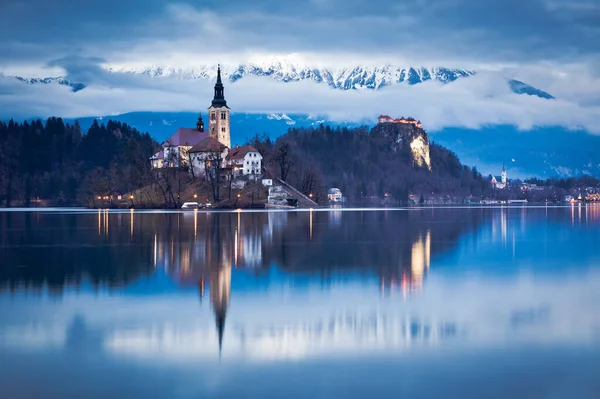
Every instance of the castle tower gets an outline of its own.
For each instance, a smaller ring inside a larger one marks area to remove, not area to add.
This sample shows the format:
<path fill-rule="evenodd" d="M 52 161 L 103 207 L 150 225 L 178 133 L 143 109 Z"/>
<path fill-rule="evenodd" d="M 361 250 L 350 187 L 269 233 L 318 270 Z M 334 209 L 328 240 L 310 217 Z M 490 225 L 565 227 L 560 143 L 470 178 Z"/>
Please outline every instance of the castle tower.
<path fill-rule="evenodd" d="M 214 89 L 214 97 L 209 108 L 209 136 L 215 138 L 220 142 L 229 148 L 231 148 L 230 134 L 230 110 L 224 97 L 224 87 L 221 78 L 220 64 L 217 73 L 217 80 Z"/>
<path fill-rule="evenodd" d="M 501 180 L 502 184 L 506 185 L 507 181 L 507 175 L 505 167 L 505 165 L 503 162 L 503 167 L 501 175 Z"/>

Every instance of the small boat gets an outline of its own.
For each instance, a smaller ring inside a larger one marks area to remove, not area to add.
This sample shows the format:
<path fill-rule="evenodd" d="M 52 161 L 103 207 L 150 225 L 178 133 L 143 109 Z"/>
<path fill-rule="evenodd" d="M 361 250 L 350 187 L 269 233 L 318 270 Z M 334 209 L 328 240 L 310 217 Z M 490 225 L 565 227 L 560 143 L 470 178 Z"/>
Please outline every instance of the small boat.
<path fill-rule="evenodd" d="M 200 204 L 199 206 L 198 202 L 186 202 L 182 205 L 181 209 L 200 209 Z"/>

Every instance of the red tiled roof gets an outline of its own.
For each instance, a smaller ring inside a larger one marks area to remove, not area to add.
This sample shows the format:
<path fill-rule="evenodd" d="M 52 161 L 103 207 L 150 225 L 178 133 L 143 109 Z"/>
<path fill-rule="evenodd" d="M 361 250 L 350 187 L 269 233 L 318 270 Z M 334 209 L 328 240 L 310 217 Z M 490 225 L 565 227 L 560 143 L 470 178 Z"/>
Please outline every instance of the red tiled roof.
<path fill-rule="evenodd" d="M 204 138 L 208 137 L 208 132 L 201 132 L 194 128 L 179 128 L 168 140 L 163 143 L 162 147 L 177 146 L 193 146 L 198 143 Z"/>
<path fill-rule="evenodd" d="M 245 145 L 247 146 L 243 146 L 231 149 L 227 157 L 227 160 L 234 160 L 243 159 L 247 153 L 252 152 L 258 152 L 258 150 L 250 145 Z"/>
<path fill-rule="evenodd" d="M 203 139 L 189 150 L 189 153 L 208 152 L 218 152 L 222 151 L 227 147 L 216 139 L 211 137 L 207 137 Z"/>
<path fill-rule="evenodd" d="M 380 119 L 382 118 L 391 119 L 391 117 L 387 115 L 380 115 L 379 118 Z"/>

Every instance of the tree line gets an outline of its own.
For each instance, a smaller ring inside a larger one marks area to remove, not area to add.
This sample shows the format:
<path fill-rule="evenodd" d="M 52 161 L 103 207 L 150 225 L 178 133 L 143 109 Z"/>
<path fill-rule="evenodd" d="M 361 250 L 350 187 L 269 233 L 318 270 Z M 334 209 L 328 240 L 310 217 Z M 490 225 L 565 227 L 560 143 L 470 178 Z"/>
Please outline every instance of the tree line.
<path fill-rule="evenodd" d="M 410 194 L 422 197 L 445 195 L 466 198 L 472 196 L 479 197 L 492 193 L 490 182 L 473 167 L 462 165 L 455 153 L 433 143 L 429 145 L 431 169 L 414 164 L 407 139 L 402 145 L 376 127 L 372 129 L 366 127 L 350 128 L 319 125 L 318 127 L 290 128 L 287 133 L 273 141 L 266 134 L 258 135 L 247 141 L 261 152 L 269 172 L 293 185 L 306 195 L 312 194 L 318 202 L 326 201 L 327 188 L 338 187 L 351 203 L 363 203 L 390 197 L 401 203 L 407 203 Z M 406 129 L 406 127 L 395 125 L 390 129 Z M 398 131 L 400 136 L 405 133 Z"/>
<path fill-rule="evenodd" d="M 142 185 L 149 172 L 150 165 L 148 159 L 159 147 L 148 133 L 142 133 L 127 124 L 109 120 L 106 124 L 95 121 L 84 135 L 77 121 L 72 124 L 66 123 L 60 118 L 51 117 L 44 122 L 40 120 L 19 123 L 11 120 L 7 123 L 0 122 L 0 206 L 30 206 L 32 201 L 47 200 L 49 205 L 79 205 L 87 203 L 90 197 L 99 193 L 108 194 L 128 192 Z"/>

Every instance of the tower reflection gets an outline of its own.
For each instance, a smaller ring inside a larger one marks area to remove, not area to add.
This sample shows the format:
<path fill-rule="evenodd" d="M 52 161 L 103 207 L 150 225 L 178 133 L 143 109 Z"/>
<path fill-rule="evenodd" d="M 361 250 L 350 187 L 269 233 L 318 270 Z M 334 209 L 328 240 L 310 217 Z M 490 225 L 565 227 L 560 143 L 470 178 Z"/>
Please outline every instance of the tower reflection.
<path fill-rule="evenodd" d="M 349 211 L 335 209 L 331 211 L 312 210 L 305 212 L 204 212 L 164 213 L 126 212 L 119 216 L 105 210 L 83 216 L 67 216 L 80 223 L 85 229 L 60 230 L 62 235 L 45 235 L 52 231 L 43 227 L 56 225 L 56 220 L 44 217 L 32 221 L 28 240 L 39 249 L 34 254 L 25 252 L 25 247 L 6 245 L 0 249 L 14 265 L 5 269 L 3 285 L 15 290 L 25 286 L 51 286 L 54 292 L 61 293 L 64 286 L 89 281 L 94 290 L 134 285 L 142 278 L 158 284 L 167 284 L 162 276 L 182 287 L 194 287 L 203 301 L 208 290 L 209 303 L 213 313 L 219 348 L 223 346 L 227 317 L 232 298 L 232 281 L 238 276 L 243 284 L 253 285 L 256 280 L 249 275 L 277 285 L 287 278 L 308 281 L 319 280 L 324 287 L 358 275 L 372 275 L 379 279 L 381 294 L 406 296 L 423 291 L 434 254 L 453 249 L 463 234 L 477 229 L 482 214 L 476 212 L 458 213 L 454 210 L 428 210 L 424 212 L 393 211 L 389 212 Z M 64 247 L 77 248 L 71 251 L 63 251 Z"/>

